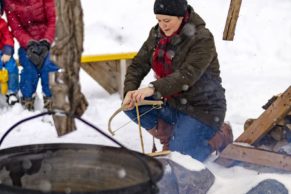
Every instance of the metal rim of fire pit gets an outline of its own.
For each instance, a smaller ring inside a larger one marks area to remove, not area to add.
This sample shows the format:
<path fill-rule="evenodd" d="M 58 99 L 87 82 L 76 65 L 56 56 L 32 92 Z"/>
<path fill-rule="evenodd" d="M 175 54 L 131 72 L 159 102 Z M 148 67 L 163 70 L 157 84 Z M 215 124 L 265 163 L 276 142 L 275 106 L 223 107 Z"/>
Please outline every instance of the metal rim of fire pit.
<path fill-rule="evenodd" d="M 161 163 L 156 159 L 134 151 L 128 149 L 124 146 L 114 139 L 105 134 L 109 139 L 120 146 L 120 148 L 116 147 L 104 146 L 89 144 L 76 144 L 72 143 L 60 144 L 39 144 L 23 146 L 14 147 L 0 150 L 0 165 L 4 158 L 15 157 L 25 154 L 32 153 L 36 154 L 51 149 L 81 149 L 110 149 L 115 151 L 127 153 L 141 162 L 141 164 L 145 169 L 145 171 L 148 175 L 148 180 L 144 182 L 137 185 L 133 185 L 125 188 L 121 188 L 113 190 L 98 191 L 82 192 L 76 192 L 72 191 L 67 193 L 72 194 L 110 194 L 108 193 L 125 194 L 130 192 L 127 191 L 131 191 L 130 193 L 138 193 L 141 188 L 150 190 L 145 193 L 157 193 L 158 188 L 155 183 L 161 179 L 163 175 L 163 168 Z M 15 186 L 0 184 L 0 188 L 1 194 L 36 194 L 45 193 L 41 191 L 28 189 Z M 41 116 L 48 114 L 55 114 L 51 112 L 46 112 L 28 118 L 18 122 L 8 130 L 2 137 L 0 141 L 0 146 L 3 141 L 8 134 L 17 126 L 22 123 Z M 79 120 L 93 128 L 103 135 L 105 133 L 93 125 L 81 118 L 75 117 Z M 64 194 L 64 192 L 54 191 L 44 192 L 50 194 Z M 150 162 L 152 166 L 149 165 L 149 161 Z"/>

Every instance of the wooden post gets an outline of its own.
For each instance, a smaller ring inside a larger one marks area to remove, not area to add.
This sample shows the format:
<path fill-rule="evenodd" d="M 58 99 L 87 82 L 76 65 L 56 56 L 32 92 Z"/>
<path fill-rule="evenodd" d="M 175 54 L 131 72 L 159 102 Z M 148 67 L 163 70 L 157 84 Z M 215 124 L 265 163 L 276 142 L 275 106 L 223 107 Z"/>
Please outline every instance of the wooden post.
<path fill-rule="evenodd" d="M 124 91 L 123 89 L 125 78 L 127 68 L 128 64 L 132 61 L 131 60 L 127 60 L 124 59 L 120 60 L 120 78 L 119 91 L 121 98 L 122 99 L 123 99 L 123 95 Z"/>
<path fill-rule="evenodd" d="M 228 40 L 232 41 L 234 38 L 236 24 L 238 19 L 241 5 L 242 0 L 231 0 L 231 1 L 229 9 L 227 18 L 223 35 L 223 40 Z"/>

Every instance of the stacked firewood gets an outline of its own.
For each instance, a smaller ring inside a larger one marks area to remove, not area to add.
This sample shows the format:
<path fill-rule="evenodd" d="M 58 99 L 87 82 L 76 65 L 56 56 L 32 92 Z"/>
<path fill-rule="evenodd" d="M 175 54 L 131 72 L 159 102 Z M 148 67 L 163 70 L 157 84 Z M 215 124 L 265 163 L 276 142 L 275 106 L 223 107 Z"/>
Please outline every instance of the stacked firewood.
<path fill-rule="evenodd" d="M 285 152 L 282 148 L 288 144 L 291 144 L 291 111 L 284 116 L 281 120 L 276 121 L 274 125 L 264 137 L 256 142 L 254 146 L 265 149 L 277 152 Z M 274 101 L 280 96 L 278 94 L 277 96 L 273 96 L 262 108 L 266 110 L 269 106 L 271 106 Z M 249 119 L 245 122 L 244 126 L 244 130 L 245 130 L 256 120 L 254 119 Z"/>

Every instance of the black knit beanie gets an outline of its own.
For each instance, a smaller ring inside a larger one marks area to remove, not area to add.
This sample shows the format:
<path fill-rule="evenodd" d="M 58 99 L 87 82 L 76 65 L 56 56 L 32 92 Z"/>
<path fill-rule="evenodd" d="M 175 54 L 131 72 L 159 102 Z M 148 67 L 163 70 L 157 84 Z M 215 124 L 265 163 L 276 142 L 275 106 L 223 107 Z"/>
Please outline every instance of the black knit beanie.
<path fill-rule="evenodd" d="M 154 7 L 154 13 L 157 14 L 175 16 L 184 16 L 186 12 L 188 3 L 187 4 L 187 0 L 155 0 Z"/>

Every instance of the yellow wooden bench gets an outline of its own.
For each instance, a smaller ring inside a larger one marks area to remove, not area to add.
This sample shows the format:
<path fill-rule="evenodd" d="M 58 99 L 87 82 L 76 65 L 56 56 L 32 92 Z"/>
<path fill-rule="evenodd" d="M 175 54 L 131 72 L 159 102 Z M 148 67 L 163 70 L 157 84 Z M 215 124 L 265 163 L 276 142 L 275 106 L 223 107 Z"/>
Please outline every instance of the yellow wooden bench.
<path fill-rule="evenodd" d="M 82 56 L 81 61 L 81 68 L 87 73 L 105 89 L 108 93 L 112 94 L 116 92 L 119 92 L 122 98 L 123 92 L 123 85 L 127 67 L 131 62 L 133 58 L 137 53 L 135 52 L 130 52 L 128 53 L 107 54 L 101 55 L 86 55 Z"/>

